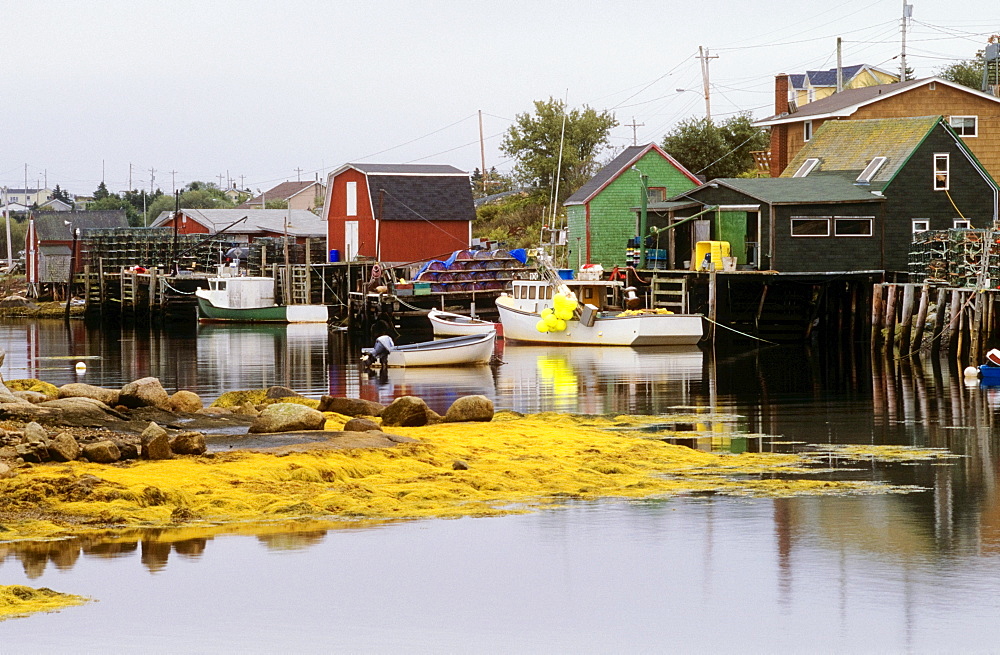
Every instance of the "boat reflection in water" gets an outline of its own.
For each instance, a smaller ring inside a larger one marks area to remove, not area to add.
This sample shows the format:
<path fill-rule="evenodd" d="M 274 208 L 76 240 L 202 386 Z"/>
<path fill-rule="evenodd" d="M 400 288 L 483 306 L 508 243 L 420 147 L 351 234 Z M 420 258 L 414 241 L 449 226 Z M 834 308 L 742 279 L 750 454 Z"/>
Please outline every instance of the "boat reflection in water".
<path fill-rule="evenodd" d="M 502 407 L 511 407 L 523 412 L 556 411 L 597 414 L 612 413 L 661 413 L 674 406 L 693 404 L 703 379 L 704 353 L 696 346 L 642 348 L 560 347 L 511 344 L 504 345 L 503 364 L 498 370 L 497 389 L 497 404 Z"/>
<path fill-rule="evenodd" d="M 289 387 L 305 395 L 327 393 L 331 359 L 329 344 L 329 329 L 326 323 L 298 323 L 283 325 L 255 324 L 199 325 L 196 345 L 198 366 L 203 370 L 213 371 L 215 387 L 208 395 L 217 395 L 230 390 L 265 388 L 276 384 Z"/>
<path fill-rule="evenodd" d="M 525 413 L 548 411 L 597 414 L 614 413 L 661 413 L 679 405 L 696 404 L 695 396 L 702 384 L 704 355 L 696 346 L 633 349 L 623 348 L 529 346 L 498 342 L 497 355 L 502 363 L 488 367 L 432 367 L 421 369 L 390 369 L 379 372 L 363 372 L 358 391 L 360 397 L 386 404 L 401 396 L 420 396 L 436 411 L 441 414 L 458 398 L 465 395 L 484 395 L 491 399 L 497 409 L 510 409 Z"/>

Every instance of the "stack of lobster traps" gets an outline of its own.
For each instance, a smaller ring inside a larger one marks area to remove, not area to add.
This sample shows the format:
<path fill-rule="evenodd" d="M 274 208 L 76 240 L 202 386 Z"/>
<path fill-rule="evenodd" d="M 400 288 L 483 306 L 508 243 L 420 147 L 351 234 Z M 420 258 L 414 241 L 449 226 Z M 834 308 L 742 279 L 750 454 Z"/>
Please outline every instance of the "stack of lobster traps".
<path fill-rule="evenodd" d="M 995 286 L 1000 280 L 1000 232 L 982 229 L 953 229 L 949 230 L 926 231 L 915 234 L 909 258 L 909 275 L 912 282 L 960 288 L 965 287 Z"/>

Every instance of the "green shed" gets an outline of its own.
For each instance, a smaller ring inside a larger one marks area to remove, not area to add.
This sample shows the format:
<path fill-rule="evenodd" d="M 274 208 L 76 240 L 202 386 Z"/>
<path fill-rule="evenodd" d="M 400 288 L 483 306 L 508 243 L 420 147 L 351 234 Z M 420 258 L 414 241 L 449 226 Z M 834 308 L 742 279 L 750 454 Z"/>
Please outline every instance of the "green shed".
<path fill-rule="evenodd" d="M 643 185 L 640 175 L 647 176 L 648 202 L 659 202 L 699 186 L 700 181 L 671 156 L 655 144 L 628 147 L 564 202 L 567 213 L 569 264 L 573 268 L 585 264 L 600 264 L 606 268 L 626 265 L 627 241 L 639 235 L 636 209 L 642 202 Z"/>

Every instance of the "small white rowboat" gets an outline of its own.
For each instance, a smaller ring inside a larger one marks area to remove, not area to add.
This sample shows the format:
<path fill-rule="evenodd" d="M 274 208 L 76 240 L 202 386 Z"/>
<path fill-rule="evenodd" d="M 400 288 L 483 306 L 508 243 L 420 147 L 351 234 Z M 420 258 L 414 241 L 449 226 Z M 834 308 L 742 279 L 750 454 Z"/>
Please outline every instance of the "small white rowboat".
<path fill-rule="evenodd" d="M 428 314 L 435 336 L 461 336 L 481 334 L 485 334 L 491 331 L 498 331 L 498 324 L 463 315 L 432 309 Z"/>
<path fill-rule="evenodd" d="M 387 367 L 444 366 L 483 365 L 488 364 L 493 355 L 496 336 L 496 331 L 491 331 L 486 334 L 461 336 L 398 346 L 394 345 L 387 356 Z M 374 349 L 362 349 L 370 357 L 374 356 Z M 378 365 L 377 359 L 372 363 Z"/>

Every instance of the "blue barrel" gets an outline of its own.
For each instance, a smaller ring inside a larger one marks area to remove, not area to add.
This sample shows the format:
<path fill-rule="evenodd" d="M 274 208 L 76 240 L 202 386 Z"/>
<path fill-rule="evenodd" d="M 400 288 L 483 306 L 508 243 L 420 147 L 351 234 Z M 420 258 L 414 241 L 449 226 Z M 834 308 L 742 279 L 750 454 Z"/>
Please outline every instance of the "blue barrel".
<path fill-rule="evenodd" d="M 566 280 L 570 280 L 574 279 L 574 273 L 573 269 L 558 269 L 558 275 L 560 279 Z"/>
<path fill-rule="evenodd" d="M 329 262 L 340 262 L 340 251 L 337 249 L 330 249 L 329 252 Z"/>

